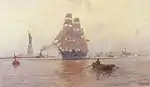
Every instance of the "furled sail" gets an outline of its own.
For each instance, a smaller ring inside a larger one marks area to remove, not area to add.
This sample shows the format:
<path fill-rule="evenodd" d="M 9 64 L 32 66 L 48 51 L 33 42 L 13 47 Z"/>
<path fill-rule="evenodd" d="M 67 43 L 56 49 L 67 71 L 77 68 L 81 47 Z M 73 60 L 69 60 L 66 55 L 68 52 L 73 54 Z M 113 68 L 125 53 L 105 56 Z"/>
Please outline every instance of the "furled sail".
<path fill-rule="evenodd" d="M 73 49 L 83 51 L 81 52 L 86 53 L 88 52 L 87 41 L 89 41 L 85 38 L 83 28 L 81 28 L 80 22 L 79 18 L 75 17 L 77 18 L 72 19 L 72 15 L 71 13 L 67 13 L 65 17 L 65 19 L 64 23 L 63 28 L 59 33 L 55 39 L 53 43 L 58 46 L 61 50 L 67 51 Z"/>

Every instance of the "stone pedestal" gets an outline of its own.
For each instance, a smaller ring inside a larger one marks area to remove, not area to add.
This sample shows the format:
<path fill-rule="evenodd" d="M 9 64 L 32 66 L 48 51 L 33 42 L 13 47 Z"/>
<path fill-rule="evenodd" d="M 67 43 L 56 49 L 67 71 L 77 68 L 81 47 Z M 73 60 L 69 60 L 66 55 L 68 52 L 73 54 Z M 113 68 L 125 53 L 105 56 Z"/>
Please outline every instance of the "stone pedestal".
<path fill-rule="evenodd" d="M 29 44 L 28 46 L 27 55 L 32 56 L 33 56 L 33 51 L 32 44 Z"/>

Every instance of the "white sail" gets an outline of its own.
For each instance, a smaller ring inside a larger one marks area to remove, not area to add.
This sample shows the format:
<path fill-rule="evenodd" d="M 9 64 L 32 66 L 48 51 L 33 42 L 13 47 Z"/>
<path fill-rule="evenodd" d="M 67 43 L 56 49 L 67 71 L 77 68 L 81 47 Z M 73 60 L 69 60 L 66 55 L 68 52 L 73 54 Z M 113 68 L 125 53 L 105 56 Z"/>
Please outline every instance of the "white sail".
<path fill-rule="evenodd" d="M 54 43 L 63 50 L 78 49 L 84 52 L 85 53 L 89 52 L 88 51 L 87 43 L 87 39 L 85 39 L 84 34 L 83 28 L 81 28 L 79 17 L 78 19 L 77 17 L 72 20 L 72 15 L 73 14 L 69 13 L 67 14 L 66 14 L 64 23 L 63 28 L 60 32 L 55 39 L 53 43 Z"/>

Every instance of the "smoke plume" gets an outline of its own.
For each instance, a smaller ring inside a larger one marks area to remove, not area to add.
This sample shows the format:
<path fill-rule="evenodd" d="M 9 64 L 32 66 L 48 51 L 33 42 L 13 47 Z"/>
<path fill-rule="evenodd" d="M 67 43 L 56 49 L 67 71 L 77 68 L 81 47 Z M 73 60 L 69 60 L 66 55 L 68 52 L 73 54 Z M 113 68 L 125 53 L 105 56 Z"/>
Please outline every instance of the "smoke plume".
<path fill-rule="evenodd" d="M 84 5 L 87 9 L 89 11 L 93 10 L 91 8 L 91 4 L 90 0 L 67 0 L 77 6 L 79 6 Z"/>

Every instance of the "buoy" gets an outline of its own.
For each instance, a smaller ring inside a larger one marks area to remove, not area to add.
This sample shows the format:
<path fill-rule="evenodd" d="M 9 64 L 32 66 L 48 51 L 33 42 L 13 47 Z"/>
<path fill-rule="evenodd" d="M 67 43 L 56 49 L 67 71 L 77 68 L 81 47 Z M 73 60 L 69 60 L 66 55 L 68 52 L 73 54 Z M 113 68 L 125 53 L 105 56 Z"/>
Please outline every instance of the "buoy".
<path fill-rule="evenodd" d="M 14 55 L 15 60 L 12 62 L 12 64 L 15 68 L 16 67 L 20 66 L 20 63 L 17 59 L 16 61 L 16 56 Z"/>

